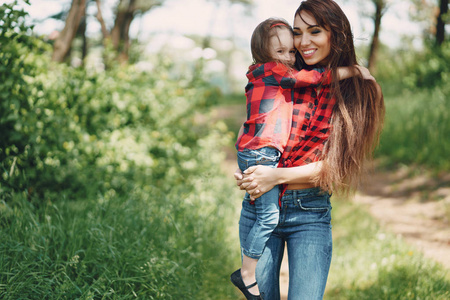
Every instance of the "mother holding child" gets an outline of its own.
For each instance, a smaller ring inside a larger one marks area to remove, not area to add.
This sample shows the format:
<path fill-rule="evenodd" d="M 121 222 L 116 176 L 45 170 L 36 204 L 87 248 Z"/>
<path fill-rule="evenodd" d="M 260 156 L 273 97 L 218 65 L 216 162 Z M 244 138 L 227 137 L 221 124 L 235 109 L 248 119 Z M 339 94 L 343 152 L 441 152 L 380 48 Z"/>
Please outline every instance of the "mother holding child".
<path fill-rule="evenodd" d="M 355 189 L 362 174 L 364 162 L 370 158 L 379 138 L 384 118 L 384 103 L 381 89 L 367 69 L 358 65 L 349 21 L 338 5 L 332 0 L 307 0 L 302 2 L 295 13 L 293 30 L 283 19 L 269 19 L 261 23 L 254 31 L 251 44 L 254 62 L 247 74 L 250 83 L 246 86 L 247 106 L 247 119 L 240 131 L 237 143 L 239 170 L 234 174 L 238 185 L 247 191 L 243 201 L 239 225 L 239 232 L 242 254 L 242 267 L 231 275 L 231 281 L 240 289 L 247 299 L 280 300 L 279 280 L 281 263 L 286 245 L 289 265 L 289 300 L 304 299 L 310 300 L 323 298 L 332 256 L 331 213 L 330 197 L 333 191 L 348 192 Z"/>

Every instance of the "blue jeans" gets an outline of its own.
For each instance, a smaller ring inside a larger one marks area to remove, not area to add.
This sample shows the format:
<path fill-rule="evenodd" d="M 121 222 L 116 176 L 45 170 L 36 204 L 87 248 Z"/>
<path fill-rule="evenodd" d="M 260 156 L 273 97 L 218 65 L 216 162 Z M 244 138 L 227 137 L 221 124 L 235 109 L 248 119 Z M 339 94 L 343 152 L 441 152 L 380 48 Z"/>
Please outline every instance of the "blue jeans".
<path fill-rule="evenodd" d="M 288 300 L 295 300 L 305 299 L 309 300 L 322 299 L 326 285 L 332 254 L 331 213 L 330 194 L 322 192 L 318 187 L 300 190 L 287 190 L 282 199 L 279 223 L 267 242 L 263 253 L 258 262 L 256 270 L 256 278 L 261 295 L 263 299 L 276 300 L 280 299 L 279 281 L 280 271 L 285 245 L 287 246 L 289 269 L 289 287 Z M 245 236 L 251 229 L 256 219 L 256 211 L 254 206 L 249 203 L 249 198 L 243 201 L 240 220 L 240 235 Z"/>
<path fill-rule="evenodd" d="M 253 206 L 256 218 L 252 221 L 251 230 L 239 232 L 245 232 L 245 235 L 240 234 L 241 251 L 250 258 L 259 259 L 272 232 L 278 224 L 279 216 L 279 205 L 278 201 L 279 195 L 279 187 L 277 186 L 267 192 L 262 196 L 256 199 Z M 239 151 L 237 155 L 239 168 L 243 171 L 247 169 L 248 167 L 256 165 L 267 165 L 275 168 L 277 166 L 281 153 L 276 149 L 268 147 L 264 147 L 256 150 L 249 150 Z M 248 193 L 245 197 L 249 198 Z"/>

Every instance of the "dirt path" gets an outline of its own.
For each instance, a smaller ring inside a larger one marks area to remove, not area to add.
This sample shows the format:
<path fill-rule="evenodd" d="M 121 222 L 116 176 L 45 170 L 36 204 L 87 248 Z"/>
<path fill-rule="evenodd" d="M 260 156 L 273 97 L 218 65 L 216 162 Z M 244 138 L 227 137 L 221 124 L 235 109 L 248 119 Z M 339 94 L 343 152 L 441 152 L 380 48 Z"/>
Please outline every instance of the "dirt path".
<path fill-rule="evenodd" d="M 407 242 L 413 245 L 419 250 L 423 252 L 425 256 L 435 260 L 450 270 L 450 173 L 435 177 L 424 171 L 417 175 L 411 175 L 413 169 L 405 167 L 394 172 L 378 172 L 370 176 L 370 182 L 366 183 L 354 199 L 355 202 L 365 205 L 371 213 L 385 229 L 401 236 Z"/>

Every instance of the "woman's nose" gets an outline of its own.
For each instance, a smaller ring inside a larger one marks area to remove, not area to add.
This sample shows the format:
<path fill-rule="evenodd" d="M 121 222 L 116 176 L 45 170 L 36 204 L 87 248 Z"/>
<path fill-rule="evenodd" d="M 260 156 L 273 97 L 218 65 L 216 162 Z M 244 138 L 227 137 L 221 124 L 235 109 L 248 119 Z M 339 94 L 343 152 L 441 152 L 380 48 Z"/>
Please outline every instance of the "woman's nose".
<path fill-rule="evenodd" d="M 306 34 L 305 33 L 302 37 L 300 42 L 302 46 L 307 45 L 310 43 L 310 37 Z"/>

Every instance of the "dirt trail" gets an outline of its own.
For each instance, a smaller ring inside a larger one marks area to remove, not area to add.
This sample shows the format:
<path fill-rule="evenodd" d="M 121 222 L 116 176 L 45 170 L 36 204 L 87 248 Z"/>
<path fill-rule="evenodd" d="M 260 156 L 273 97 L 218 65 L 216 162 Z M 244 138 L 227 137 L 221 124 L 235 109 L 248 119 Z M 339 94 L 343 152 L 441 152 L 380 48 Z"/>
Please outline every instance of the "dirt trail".
<path fill-rule="evenodd" d="M 435 260 L 450 270 L 450 174 L 445 174 L 435 177 L 423 170 L 420 175 L 411 176 L 412 168 L 405 167 L 392 172 L 378 172 L 370 176 L 370 182 L 366 183 L 354 199 L 355 202 L 366 205 L 371 214 L 377 219 L 384 228 L 403 237 L 405 241 L 413 245 L 419 250 L 423 252 L 425 256 Z"/>

